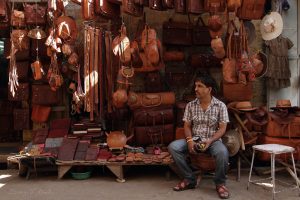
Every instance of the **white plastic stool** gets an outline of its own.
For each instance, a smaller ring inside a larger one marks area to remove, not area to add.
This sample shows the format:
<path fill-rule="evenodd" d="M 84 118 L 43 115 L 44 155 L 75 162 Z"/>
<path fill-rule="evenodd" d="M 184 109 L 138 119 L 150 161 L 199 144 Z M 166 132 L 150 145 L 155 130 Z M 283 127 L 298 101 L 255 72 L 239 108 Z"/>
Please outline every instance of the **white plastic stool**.
<path fill-rule="evenodd" d="M 252 160 L 251 165 L 248 182 L 247 189 L 248 191 L 250 183 L 257 184 L 259 181 L 264 180 L 264 179 L 256 180 L 251 180 L 252 171 L 255 154 L 255 150 L 265 152 L 271 154 L 271 177 L 267 178 L 266 179 L 271 179 L 272 187 L 272 198 L 275 199 L 275 193 L 278 193 L 282 191 L 276 191 L 275 188 L 275 155 L 285 153 L 291 153 L 291 155 L 293 166 L 294 173 L 295 177 L 292 178 L 297 179 L 297 174 L 294 160 L 293 153 L 295 149 L 293 147 L 277 144 L 264 144 L 260 145 L 255 145 L 251 148 L 253 148 Z M 289 189 L 294 189 L 298 188 L 299 194 L 300 196 L 300 190 L 298 182 L 298 180 L 296 180 L 296 185 L 292 185 L 295 186 Z"/>

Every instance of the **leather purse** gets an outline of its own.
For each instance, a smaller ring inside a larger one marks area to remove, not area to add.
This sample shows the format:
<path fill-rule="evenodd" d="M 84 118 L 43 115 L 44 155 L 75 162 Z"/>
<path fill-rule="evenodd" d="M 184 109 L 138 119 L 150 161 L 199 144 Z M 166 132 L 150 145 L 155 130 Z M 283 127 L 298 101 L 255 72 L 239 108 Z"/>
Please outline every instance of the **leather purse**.
<path fill-rule="evenodd" d="M 174 114 L 172 106 L 162 106 L 164 107 L 145 108 L 138 109 L 133 112 L 133 116 L 134 126 L 147 126 L 154 125 L 169 124 L 173 123 L 174 118 Z"/>
<path fill-rule="evenodd" d="M 189 23 L 177 22 L 175 22 L 170 19 L 169 20 L 169 21 L 163 23 L 163 42 L 164 44 L 183 45 L 192 45 L 193 41 L 193 25 Z"/>
<path fill-rule="evenodd" d="M 37 105 L 33 104 L 32 107 L 31 120 L 34 122 L 38 123 L 42 123 L 47 122 L 48 119 L 51 111 L 51 107 L 47 106 Z"/>
<path fill-rule="evenodd" d="M 132 15 L 138 17 L 143 15 L 143 7 L 134 3 L 134 0 L 122 0 L 122 10 L 126 13 L 130 15 Z"/>
<path fill-rule="evenodd" d="M 128 106 L 133 110 L 138 108 L 157 107 L 155 106 L 166 105 L 174 105 L 175 103 L 175 96 L 174 92 L 170 92 L 152 93 L 139 93 L 129 92 L 128 99 Z"/>
<path fill-rule="evenodd" d="M 30 4 L 26 3 L 24 4 L 24 8 L 25 20 L 27 25 L 44 25 L 46 22 L 46 5 L 42 4 Z"/>
<path fill-rule="evenodd" d="M 13 113 L 14 123 L 14 130 L 19 130 L 30 129 L 29 111 L 29 109 L 14 109 Z"/>
<path fill-rule="evenodd" d="M 195 14 L 199 14 L 204 12 L 204 1 L 202 0 L 186 0 L 186 8 L 188 13 Z"/>
<path fill-rule="evenodd" d="M 193 26 L 193 44 L 196 45 L 204 45 L 209 46 L 211 41 L 210 33 L 209 32 L 208 28 L 205 24 L 201 16 L 199 16 L 197 21 L 196 25 Z M 200 23 L 201 21 L 201 25 Z"/>
<path fill-rule="evenodd" d="M 95 2 L 95 11 L 96 13 L 108 18 L 115 18 L 119 17 L 120 13 L 120 6 L 116 4 L 112 3 L 107 0 L 94 0 Z"/>
<path fill-rule="evenodd" d="M 174 140 L 174 125 L 172 124 L 166 124 L 164 125 L 152 126 L 134 127 L 135 145 L 142 146 L 152 145 L 163 144 L 167 145 Z"/>
<path fill-rule="evenodd" d="M 222 89 L 224 98 L 228 101 L 249 101 L 252 99 L 253 95 L 253 86 L 252 82 L 248 82 L 245 86 L 245 84 L 237 83 L 227 83 L 223 81 L 222 84 Z"/>
<path fill-rule="evenodd" d="M 266 1 L 267 0 L 242 0 L 242 3 L 239 9 L 238 8 L 237 16 L 241 19 L 252 20 L 256 20 L 261 19 L 264 14 L 264 8 Z"/>
<path fill-rule="evenodd" d="M 29 84 L 27 83 L 19 83 L 19 85 L 17 87 L 15 95 L 16 96 L 12 96 L 11 92 L 8 92 L 8 100 L 13 101 L 27 101 L 29 98 Z"/>
<path fill-rule="evenodd" d="M 32 85 L 32 102 L 33 104 L 44 105 L 55 105 L 59 103 L 59 96 L 57 91 L 52 91 L 49 85 Z"/>

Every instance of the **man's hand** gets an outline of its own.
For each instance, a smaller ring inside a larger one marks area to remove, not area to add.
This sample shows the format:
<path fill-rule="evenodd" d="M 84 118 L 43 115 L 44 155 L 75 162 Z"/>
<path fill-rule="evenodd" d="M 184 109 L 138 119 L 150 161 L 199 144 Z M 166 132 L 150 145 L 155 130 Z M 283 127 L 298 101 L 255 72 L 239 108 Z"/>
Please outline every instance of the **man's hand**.
<path fill-rule="evenodd" d="M 203 142 L 205 145 L 205 147 L 203 151 L 206 151 L 209 147 L 213 141 L 212 139 L 209 139 Z"/>
<path fill-rule="evenodd" d="M 190 141 L 189 143 L 188 141 L 188 150 L 190 154 L 196 154 L 195 150 L 194 149 L 195 142 L 194 141 Z"/>

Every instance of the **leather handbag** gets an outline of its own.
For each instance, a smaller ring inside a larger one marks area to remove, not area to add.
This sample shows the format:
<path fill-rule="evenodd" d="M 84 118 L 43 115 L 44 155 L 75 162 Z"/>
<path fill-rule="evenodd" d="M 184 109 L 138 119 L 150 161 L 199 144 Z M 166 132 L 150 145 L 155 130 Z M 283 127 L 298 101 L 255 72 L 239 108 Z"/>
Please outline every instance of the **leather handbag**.
<path fill-rule="evenodd" d="M 173 123 L 174 118 L 174 114 L 172 106 L 166 106 L 164 107 L 144 108 L 138 109 L 133 112 L 134 127 L 135 126 L 147 126 L 154 125 L 169 124 Z"/>
<path fill-rule="evenodd" d="M 128 101 L 128 106 L 133 110 L 138 108 L 157 107 L 155 106 L 166 105 L 174 105 L 175 103 L 175 96 L 174 92 L 170 92 L 152 93 L 141 93 L 129 92 Z"/>
<path fill-rule="evenodd" d="M 31 120 L 34 122 L 38 123 L 42 123 L 47 122 L 51 111 L 51 107 L 47 106 L 37 105 L 33 104 L 32 107 Z"/>
<path fill-rule="evenodd" d="M 46 23 L 46 5 L 42 4 L 30 4 L 26 3 L 24 4 L 24 8 L 25 20 L 27 25 L 42 25 Z"/>
<path fill-rule="evenodd" d="M 300 136 L 300 117 L 294 116 L 293 114 L 289 114 L 289 116 L 287 117 L 281 118 L 278 116 L 277 116 L 271 112 L 268 117 L 268 123 L 266 128 L 264 132 L 265 134 L 266 135 L 272 137 L 280 137 L 299 138 Z M 286 119 L 289 118 L 289 120 Z"/>
<path fill-rule="evenodd" d="M 164 125 L 152 126 L 134 127 L 135 145 L 143 146 L 152 145 L 164 144 L 167 145 L 174 140 L 174 125 L 172 124 L 166 124 Z"/>
<path fill-rule="evenodd" d="M 253 86 L 252 82 L 248 82 L 245 86 L 245 84 L 237 83 L 227 83 L 223 81 L 222 84 L 222 89 L 224 98 L 228 101 L 249 101 L 252 99 L 253 95 Z"/>
<path fill-rule="evenodd" d="M 231 47 L 232 43 L 231 38 L 232 38 L 232 34 L 231 33 L 228 39 L 226 51 L 227 59 L 226 57 L 223 61 L 223 66 L 222 70 L 223 74 L 223 78 L 224 82 L 231 83 L 236 83 L 238 82 L 237 78 L 237 71 L 236 67 L 237 63 L 236 62 L 236 58 L 235 58 L 231 55 L 232 51 Z"/>
<path fill-rule="evenodd" d="M 193 25 L 189 23 L 177 22 L 175 22 L 170 19 L 169 20 L 169 21 L 163 23 L 163 42 L 164 44 L 183 45 L 192 45 L 193 43 Z"/>
<path fill-rule="evenodd" d="M 30 129 L 29 111 L 29 109 L 14 109 L 13 113 L 14 123 L 14 130 L 19 130 Z"/>
<path fill-rule="evenodd" d="M 27 101 L 29 98 L 29 84 L 27 83 L 19 83 L 19 85 L 17 87 L 15 95 L 16 96 L 12 96 L 11 92 L 8 92 L 8 100 L 13 101 Z"/>
<path fill-rule="evenodd" d="M 134 3 L 134 0 L 122 0 L 122 10 L 126 13 L 130 15 L 132 15 L 138 17 L 143 15 L 143 6 L 138 5 Z"/>
<path fill-rule="evenodd" d="M 271 137 L 263 135 L 261 135 L 258 137 L 257 144 L 277 144 L 286 145 L 292 147 L 296 149 L 295 153 L 293 154 L 295 161 L 299 161 L 300 159 L 300 154 L 299 150 L 300 144 L 300 139 L 296 138 L 291 139 L 287 138 L 277 137 Z M 258 155 L 257 154 L 259 160 L 266 161 L 270 161 L 271 153 L 259 152 Z M 276 158 L 284 161 L 287 162 L 290 160 L 291 156 L 290 152 L 286 154 L 282 154 L 276 155 Z"/>
<path fill-rule="evenodd" d="M 18 80 L 23 81 L 27 81 L 28 79 L 28 78 L 29 62 L 27 61 L 19 61 L 21 62 L 16 62 L 17 72 L 18 76 Z"/>
<path fill-rule="evenodd" d="M 224 12 L 226 8 L 226 0 L 204 0 L 204 7 L 205 11 L 212 12 Z"/>
<path fill-rule="evenodd" d="M 186 1 L 184 0 L 174 0 L 175 2 L 174 1 L 175 8 L 175 12 L 178 13 L 184 13 L 182 14 L 186 13 Z"/>
<path fill-rule="evenodd" d="M 101 15 L 105 17 L 111 18 L 115 18 L 119 17 L 120 13 L 120 6 L 116 4 L 112 3 L 107 0 L 94 0 L 95 2 L 95 11 L 96 13 Z"/>
<path fill-rule="evenodd" d="M 187 0 L 186 3 L 186 8 L 188 13 L 195 14 L 199 14 L 204 12 L 204 1 L 202 0 Z"/>
<path fill-rule="evenodd" d="M 11 16 L 11 26 L 19 27 L 23 27 L 26 26 L 25 17 L 24 11 L 14 10 L 13 9 Z"/>
<path fill-rule="evenodd" d="M 162 0 L 162 4 L 163 8 L 169 9 L 173 9 L 174 7 L 174 0 Z"/>
<path fill-rule="evenodd" d="M 261 19 L 264 14 L 264 8 L 266 0 L 242 0 L 242 3 L 239 9 L 238 8 L 237 16 L 241 19 L 252 20 L 256 20 Z"/>
<path fill-rule="evenodd" d="M 209 32 L 208 28 L 205 24 L 201 16 L 199 16 L 197 21 L 196 25 L 193 26 L 193 44 L 196 45 L 204 45 L 209 46 L 211 41 L 210 33 Z M 201 25 L 200 23 L 201 21 Z"/>
<path fill-rule="evenodd" d="M 33 104 L 44 105 L 55 105 L 59 103 L 59 96 L 57 91 L 52 91 L 49 85 L 32 85 L 32 102 Z"/>

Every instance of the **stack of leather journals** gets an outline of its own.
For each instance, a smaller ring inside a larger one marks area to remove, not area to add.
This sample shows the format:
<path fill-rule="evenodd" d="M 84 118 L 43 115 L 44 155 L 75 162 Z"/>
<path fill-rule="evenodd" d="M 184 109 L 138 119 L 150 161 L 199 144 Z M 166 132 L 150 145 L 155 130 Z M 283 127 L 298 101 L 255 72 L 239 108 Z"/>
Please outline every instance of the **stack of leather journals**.
<path fill-rule="evenodd" d="M 74 123 L 72 127 L 73 132 L 72 130 L 73 135 L 89 135 L 93 137 L 101 136 L 102 132 L 102 129 L 101 124 L 93 122 L 80 122 L 78 123 Z"/>

